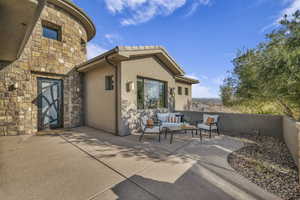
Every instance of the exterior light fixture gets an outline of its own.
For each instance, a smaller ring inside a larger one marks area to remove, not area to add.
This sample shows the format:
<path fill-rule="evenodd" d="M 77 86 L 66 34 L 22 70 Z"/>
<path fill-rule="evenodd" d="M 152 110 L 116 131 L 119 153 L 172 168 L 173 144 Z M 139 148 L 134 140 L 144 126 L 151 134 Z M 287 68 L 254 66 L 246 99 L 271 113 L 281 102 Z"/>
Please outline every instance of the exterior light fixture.
<path fill-rule="evenodd" d="M 128 83 L 127 81 L 126 88 L 127 92 L 129 92 L 134 91 L 135 87 L 134 86 L 134 82 L 133 81 L 129 81 Z"/>
<path fill-rule="evenodd" d="M 170 88 L 170 95 L 173 97 L 175 97 L 175 88 Z"/>
<path fill-rule="evenodd" d="M 13 84 L 8 87 L 8 91 L 13 91 L 17 89 L 18 89 L 19 86 L 18 83 L 15 83 Z"/>

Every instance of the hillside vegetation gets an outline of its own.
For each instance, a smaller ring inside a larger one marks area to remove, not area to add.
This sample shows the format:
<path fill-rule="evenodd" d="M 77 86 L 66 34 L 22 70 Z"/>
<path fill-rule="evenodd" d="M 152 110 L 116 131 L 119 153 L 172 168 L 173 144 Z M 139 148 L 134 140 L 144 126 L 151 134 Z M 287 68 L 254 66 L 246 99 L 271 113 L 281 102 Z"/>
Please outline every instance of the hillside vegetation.
<path fill-rule="evenodd" d="M 238 111 L 231 107 L 228 107 L 224 106 L 221 100 L 222 99 L 214 98 L 193 98 L 192 103 L 191 109 L 192 111 L 205 112 L 216 112 L 233 113 L 238 112 Z"/>
<path fill-rule="evenodd" d="M 266 35 L 266 41 L 259 43 L 256 48 L 239 51 L 236 57 L 233 61 L 234 69 L 230 75 L 224 81 L 224 83 L 221 87 L 221 96 L 223 104 L 235 110 L 249 113 L 272 114 L 282 114 L 290 116 L 297 120 L 300 120 L 300 11 L 298 11 L 291 17 L 286 17 L 280 22 L 280 26 L 270 33 Z"/>

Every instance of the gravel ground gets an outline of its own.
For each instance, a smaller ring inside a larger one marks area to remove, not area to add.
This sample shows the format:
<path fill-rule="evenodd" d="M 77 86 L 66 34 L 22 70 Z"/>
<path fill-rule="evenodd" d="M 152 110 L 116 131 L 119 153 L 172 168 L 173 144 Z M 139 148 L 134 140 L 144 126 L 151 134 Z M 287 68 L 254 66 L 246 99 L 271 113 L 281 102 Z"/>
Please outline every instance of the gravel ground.
<path fill-rule="evenodd" d="M 246 177 L 256 184 L 268 191 L 280 197 L 285 200 L 296 200 L 300 199 L 300 188 L 298 170 L 286 145 L 277 139 L 263 136 L 255 137 L 247 135 L 244 135 L 240 137 L 246 146 L 228 155 L 228 162 L 237 172 Z"/>

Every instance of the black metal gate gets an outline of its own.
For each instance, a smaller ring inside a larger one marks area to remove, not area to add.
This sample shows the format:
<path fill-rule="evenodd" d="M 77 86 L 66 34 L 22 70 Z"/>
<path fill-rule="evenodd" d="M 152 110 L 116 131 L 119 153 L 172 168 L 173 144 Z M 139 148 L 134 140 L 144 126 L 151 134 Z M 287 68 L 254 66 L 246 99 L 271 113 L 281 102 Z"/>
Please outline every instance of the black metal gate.
<path fill-rule="evenodd" d="M 63 105 L 62 103 L 63 99 L 63 95 L 62 80 L 43 78 L 38 78 L 38 126 L 39 130 L 47 129 L 58 128 L 62 127 L 62 111 Z"/>

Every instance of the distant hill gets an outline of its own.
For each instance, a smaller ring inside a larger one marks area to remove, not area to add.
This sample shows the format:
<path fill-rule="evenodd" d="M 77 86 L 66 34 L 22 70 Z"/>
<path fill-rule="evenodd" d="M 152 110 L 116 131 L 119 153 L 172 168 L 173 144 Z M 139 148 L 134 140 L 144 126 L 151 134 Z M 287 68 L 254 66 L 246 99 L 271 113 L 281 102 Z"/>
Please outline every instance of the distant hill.
<path fill-rule="evenodd" d="M 217 98 L 193 98 L 192 100 L 192 104 L 191 109 L 192 111 L 209 112 L 222 112 L 233 113 L 236 112 L 231 109 L 226 107 L 222 104 L 222 103 L 221 99 Z"/>
<path fill-rule="evenodd" d="M 213 104 L 222 104 L 222 100 L 218 98 L 193 98 L 193 102 L 199 102 Z"/>

